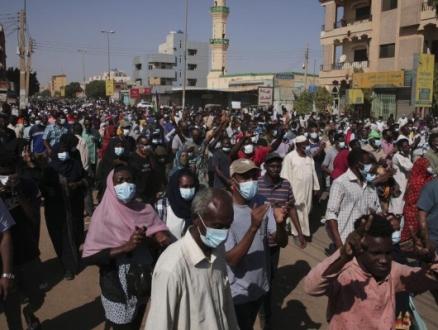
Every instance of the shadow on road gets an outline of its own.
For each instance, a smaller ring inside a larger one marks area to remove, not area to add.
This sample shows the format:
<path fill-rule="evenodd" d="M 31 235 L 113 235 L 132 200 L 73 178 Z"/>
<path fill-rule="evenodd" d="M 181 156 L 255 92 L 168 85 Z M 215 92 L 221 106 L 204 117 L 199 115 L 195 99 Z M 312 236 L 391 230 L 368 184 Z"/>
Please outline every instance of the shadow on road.
<path fill-rule="evenodd" d="M 43 268 L 46 275 L 48 284 L 47 291 L 48 292 L 58 284 L 64 279 L 64 269 L 61 263 L 57 257 L 50 259 L 43 262 Z"/>
<path fill-rule="evenodd" d="M 104 312 L 101 301 L 100 296 L 97 296 L 93 301 L 81 306 L 61 314 L 54 318 L 49 320 L 45 320 L 42 324 L 42 328 L 45 330 L 60 330 L 58 329 L 67 330 L 89 330 L 94 329 L 101 324 L 105 322 L 105 317 Z"/>

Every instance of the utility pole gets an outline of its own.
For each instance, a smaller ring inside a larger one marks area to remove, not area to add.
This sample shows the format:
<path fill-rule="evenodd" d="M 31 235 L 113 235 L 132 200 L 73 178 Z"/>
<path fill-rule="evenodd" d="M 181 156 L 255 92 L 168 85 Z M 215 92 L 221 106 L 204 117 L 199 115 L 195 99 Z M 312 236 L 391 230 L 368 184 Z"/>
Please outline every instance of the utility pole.
<path fill-rule="evenodd" d="M 184 39 L 184 58 L 183 79 L 183 86 L 182 99 L 182 103 L 183 111 L 186 104 L 186 89 L 187 79 L 186 75 L 187 71 L 187 42 L 188 30 L 187 32 L 188 26 L 188 10 L 189 2 L 190 1 L 186 0 L 185 21 L 185 29 L 184 34 L 185 32 Z"/>
<path fill-rule="evenodd" d="M 26 78 L 26 85 L 25 100 L 26 104 L 28 103 L 29 93 L 29 87 L 31 71 L 31 61 L 33 49 L 33 39 L 31 38 L 29 38 L 29 43 L 27 53 L 28 61 L 27 59 Z"/>
<path fill-rule="evenodd" d="M 309 44 L 307 44 L 305 55 L 305 59 L 304 68 L 305 69 L 304 76 L 304 89 L 306 92 L 307 88 L 307 77 L 308 69 L 309 51 Z"/>
<path fill-rule="evenodd" d="M 25 51 L 25 14 L 24 10 L 20 10 L 20 34 L 19 32 L 20 38 L 19 46 L 20 66 L 20 83 L 19 108 L 23 110 L 26 106 L 25 102 L 26 88 L 26 84 Z"/>
<path fill-rule="evenodd" d="M 85 73 L 85 53 L 88 51 L 85 49 L 79 49 L 78 52 L 82 52 L 82 58 L 83 74 L 83 89 L 84 87 L 83 94 L 85 98 L 85 84 L 86 80 Z"/>

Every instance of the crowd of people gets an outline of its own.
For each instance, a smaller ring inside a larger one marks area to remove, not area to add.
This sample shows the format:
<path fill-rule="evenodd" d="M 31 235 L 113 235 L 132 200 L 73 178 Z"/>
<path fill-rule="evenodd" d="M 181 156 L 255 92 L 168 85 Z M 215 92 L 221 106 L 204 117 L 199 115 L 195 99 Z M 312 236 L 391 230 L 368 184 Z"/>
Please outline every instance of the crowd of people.
<path fill-rule="evenodd" d="M 271 285 L 278 268 L 280 252 L 290 241 L 302 250 L 311 242 L 312 224 L 323 223 L 331 242 L 324 252 L 329 257 L 311 271 L 305 279 L 305 291 L 311 295 L 329 297 L 327 319 L 330 329 L 411 329 L 422 322 L 412 303 L 411 293 L 438 288 L 435 259 L 438 241 L 438 130 L 435 117 L 403 116 L 399 118 L 356 118 L 350 115 L 315 114 L 299 115 L 285 108 L 195 109 L 162 106 L 156 111 L 117 104 L 44 101 L 36 101 L 20 111 L 4 103 L 0 116 L 0 249 L 2 276 L 0 283 L 4 311 L 9 330 L 23 330 L 21 315 L 26 319 L 26 329 L 42 329 L 37 313 L 44 303 L 47 283 L 40 258 L 40 208 L 44 207 L 44 218 L 53 247 L 65 273 L 64 279 L 72 282 L 86 267 L 99 266 L 99 284 L 107 325 L 115 329 L 140 329 L 147 305 L 151 303 L 145 330 L 192 329 L 252 329 L 259 315 L 261 329 L 272 329 Z M 22 311 L 20 292 L 26 295 L 26 305 Z M 90 223 L 85 236 L 84 217 L 89 217 Z"/>

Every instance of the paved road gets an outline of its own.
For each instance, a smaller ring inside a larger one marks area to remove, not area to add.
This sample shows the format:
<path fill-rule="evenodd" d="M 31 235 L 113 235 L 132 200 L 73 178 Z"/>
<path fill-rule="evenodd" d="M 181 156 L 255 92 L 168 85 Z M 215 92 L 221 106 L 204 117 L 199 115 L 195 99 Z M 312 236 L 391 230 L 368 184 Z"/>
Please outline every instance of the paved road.
<path fill-rule="evenodd" d="M 303 289 L 303 279 L 310 269 L 326 257 L 323 252 L 328 243 L 327 235 L 318 220 L 312 220 L 313 240 L 304 251 L 296 248 L 291 240 L 286 248 L 281 252 L 279 269 L 274 284 L 273 304 L 274 308 L 274 329 L 327 329 L 327 324 L 325 317 L 327 299 L 323 297 L 317 298 L 308 296 Z M 89 267 L 73 281 L 68 282 L 64 281 L 62 269 L 56 257 L 43 220 L 40 248 L 45 270 L 48 276 L 49 288 L 45 303 L 37 315 L 42 322 L 44 330 L 105 330 L 104 314 L 99 297 L 98 272 L 97 267 Z M 428 292 L 414 298 L 417 309 L 430 329 L 438 329 L 438 321 L 436 314 L 438 307 L 432 297 Z M 0 309 L 0 329 L 7 329 L 4 315 Z M 259 330 L 258 323 L 255 328 Z"/>

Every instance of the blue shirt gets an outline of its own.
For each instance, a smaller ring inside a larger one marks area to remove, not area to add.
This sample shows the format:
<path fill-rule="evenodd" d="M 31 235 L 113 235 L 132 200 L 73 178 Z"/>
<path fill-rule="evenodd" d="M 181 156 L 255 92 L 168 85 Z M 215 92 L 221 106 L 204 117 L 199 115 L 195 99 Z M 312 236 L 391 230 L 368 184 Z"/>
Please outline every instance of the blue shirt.
<path fill-rule="evenodd" d="M 62 125 L 60 129 L 55 123 L 51 124 L 46 127 L 43 136 L 43 140 L 47 140 L 52 148 L 54 144 L 60 142 L 61 136 L 69 132 L 69 126 L 67 125 Z"/>
<path fill-rule="evenodd" d="M 29 136 L 32 144 L 32 151 L 35 153 L 43 153 L 47 152 L 47 150 L 44 145 L 42 139 L 43 141 L 43 136 L 46 127 L 42 125 L 36 125 L 32 126 L 29 132 Z"/>

